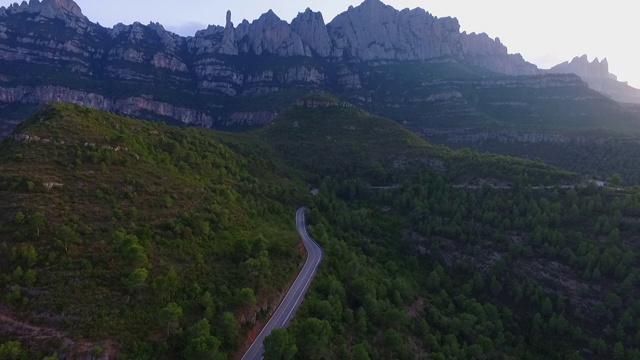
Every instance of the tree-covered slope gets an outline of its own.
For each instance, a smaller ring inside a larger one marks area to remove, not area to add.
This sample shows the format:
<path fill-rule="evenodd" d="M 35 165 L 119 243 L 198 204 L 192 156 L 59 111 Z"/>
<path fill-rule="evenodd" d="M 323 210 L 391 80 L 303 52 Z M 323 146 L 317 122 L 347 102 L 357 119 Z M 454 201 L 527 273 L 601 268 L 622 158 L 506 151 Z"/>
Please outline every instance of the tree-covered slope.
<path fill-rule="evenodd" d="M 0 145 L 0 248 L 0 279 L 4 294 L 0 307 L 0 353 L 19 347 L 29 348 L 28 357 L 37 358 L 57 352 L 60 357 L 102 353 L 124 358 L 233 358 L 254 333 L 254 324 L 263 322 L 303 259 L 293 221 L 295 207 L 308 205 L 312 233 L 326 251 L 322 265 L 292 327 L 269 338 L 267 358 L 295 354 L 294 358 L 540 358 L 636 356 L 638 329 L 632 320 L 636 315 L 638 194 L 584 186 L 578 176 L 540 162 L 435 146 L 393 121 L 371 115 L 326 94 L 317 93 L 304 98 L 268 127 L 245 133 L 226 133 L 133 120 L 72 105 L 54 104 L 30 119 Z M 311 198 L 306 182 L 318 188 L 320 194 Z"/>
<path fill-rule="evenodd" d="M 579 181 L 576 175 L 538 162 L 491 154 L 483 154 L 468 150 L 454 151 L 446 147 L 432 144 L 394 121 L 372 115 L 347 103 L 341 102 L 327 94 L 315 93 L 298 101 L 296 106 L 269 125 L 256 133 L 274 147 L 290 165 L 304 169 L 312 177 L 336 176 L 341 179 L 361 178 L 375 185 L 388 185 L 397 184 L 406 178 L 424 172 L 437 172 L 453 183 L 464 184 L 471 182 L 488 182 L 511 183 L 515 177 L 521 177 L 527 183 L 535 185 L 544 184 L 575 183 Z"/>
<path fill-rule="evenodd" d="M 72 105 L 55 104 L 36 114 L 0 145 L 0 248 L 0 281 L 3 291 L 1 315 L 23 324 L 26 344 L 73 359 L 96 347 L 120 358 L 175 358 L 190 351 L 233 355 L 239 348 L 246 332 L 242 325 L 254 323 L 256 314 L 263 317 L 277 302 L 277 294 L 296 272 L 302 257 L 292 215 L 308 191 L 259 145 L 233 139 L 232 135 L 194 128 L 181 128 L 129 119 Z M 25 331 L 32 325 L 61 332 L 64 336 L 38 337 Z M 0 335 L 6 340 L 15 339 L 15 331 L 3 321 L 0 326 Z M 189 327 L 197 321 L 201 329 L 190 332 Z"/>
<path fill-rule="evenodd" d="M 394 189 L 371 189 L 359 185 L 357 179 L 342 181 L 335 178 L 324 178 L 309 217 L 313 235 L 325 249 L 325 258 L 316 281 L 293 326 L 270 340 L 267 349 L 272 359 L 286 351 L 295 351 L 297 359 L 343 358 L 348 359 L 485 359 L 510 358 L 545 359 L 636 359 L 640 356 L 640 330 L 636 320 L 639 315 L 638 290 L 640 267 L 637 260 L 640 199 L 637 191 L 618 192 L 593 186 L 573 189 L 533 189 L 525 187 L 503 189 L 454 187 L 437 174 L 425 174 Z"/>

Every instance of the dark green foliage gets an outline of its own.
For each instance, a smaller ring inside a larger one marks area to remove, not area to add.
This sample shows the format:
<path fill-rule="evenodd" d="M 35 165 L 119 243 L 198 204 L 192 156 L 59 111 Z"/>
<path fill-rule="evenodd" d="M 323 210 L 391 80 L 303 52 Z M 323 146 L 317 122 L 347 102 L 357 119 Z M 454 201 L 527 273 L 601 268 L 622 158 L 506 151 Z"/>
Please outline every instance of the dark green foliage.
<path fill-rule="evenodd" d="M 310 230 L 326 251 L 320 270 L 290 329 L 276 331 L 267 339 L 267 358 L 338 359 L 489 358 L 633 358 L 638 352 L 638 286 L 640 278 L 636 255 L 640 222 L 640 193 L 631 189 L 612 189 L 580 184 L 578 176 L 538 162 L 434 146 L 393 123 L 351 108 L 295 109 L 267 128 L 247 134 L 224 134 L 198 129 L 181 129 L 131 120 L 68 105 L 56 105 L 18 130 L 48 141 L 18 143 L 11 138 L 0 144 L 0 189 L 8 198 L 0 207 L 6 222 L 0 227 L 4 300 L 12 313 L 74 313 L 84 322 L 43 323 L 87 339 L 109 339 L 121 345 L 122 358 L 233 358 L 241 347 L 252 317 L 265 317 L 269 309 L 256 309 L 295 275 L 301 260 L 293 219 L 294 208 L 307 204 Z M 301 178 L 311 182 L 320 192 L 311 198 Z M 63 187 L 39 188 L 43 183 L 61 183 Z"/>
<path fill-rule="evenodd" d="M 26 352 L 22 348 L 21 344 L 16 341 L 10 341 L 0 344 L 0 360 L 17 360 L 26 359 Z"/>
<path fill-rule="evenodd" d="M 324 190 L 315 198 L 316 207 L 308 214 L 314 233 L 325 249 L 324 269 L 302 309 L 303 315 L 293 328 L 314 317 L 328 320 L 332 329 L 328 358 L 339 357 L 344 343 L 354 344 L 366 339 L 372 344 L 366 355 L 384 358 L 419 358 L 423 349 L 433 358 L 493 358 L 505 353 L 531 358 L 568 358 L 576 355 L 589 356 L 583 345 L 590 342 L 592 351 L 602 357 L 627 356 L 627 347 L 637 348 L 630 336 L 638 331 L 629 316 L 637 310 L 636 291 L 627 287 L 637 281 L 639 272 L 636 263 L 637 242 L 619 239 L 634 239 L 640 198 L 637 192 L 627 190 L 623 193 L 592 186 L 565 189 L 525 188 L 499 189 L 454 187 L 433 174 L 406 181 L 402 187 L 386 189 L 353 198 L 340 194 L 341 183 L 328 178 L 319 186 Z M 602 220 L 604 236 L 592 232 L 591 220 L 604 214 L 615 214 Z M 579 209 L 576 215 L 562 210 L 574 205 Z M 583 271 L 590 271 L 589 281 L 581 279 Z M 626 325 L 618 325 L 626 312 Z M 331 311 L 325 308 L 325 303 L 334 304 Z M 365 219 L 359 219 L 360 212 L 369 214 Z M 344 314 L 335 318 L 330 313 Z"/>
<path fill-rule="evenodd" d="M 202 319 L 187 329 L 187 338 L 188 344 L 183 353 L 185 359 L 203 360 L 210 359 L 216 359 L 220 357 L 219 348 L 221 343 L 218 339 L 211 335 L 211 327 L 207 319 Z"/>
<path fill-rule="evenodd" d="M 507 142 L 489 140 L 469 142 L 459 141 L 451 141 L 439 136 L 429 136 L 430 140 L 456 148 L 461 147 L 470 147 L 478 151 L 498 153 L 511 156 L 516 156 L 529 159 L 539 158 L 550 164 L 581 174 L 587 177 L 605 181 L 614 175 L 619 174 L 624 185 L 635 185 L 640 184 L 640 146 L 637 141 L 637 135 L 632 134 L 619 134 L 606 131 L 599 131 L 568 133 L 562 131 L 557 136 L 561 139 L 574 137 L 581 140 L 526 142 L 511 141 Z M 522 132 L 521 137 L 527 137 L 528 132 Z M 551 138 L 555 137 L 552 133 Z"/>
<path fill-rule="evenodd" d="M 308 193 L 302 181 L 288 176 L 289 172 L 276 158 L 264 156 L 271 151 L 264 144 L 252 138 L 194 128 L 184 129 L 130 119 L 73 105 L 54 104 L 21 125 L 18 131 L 42 140 L 27 143 L 8 138 L 0 144 L 0 214 L 4 220 L 0 226 L 0 281 L 3 303 L 8 304 L 13 318 L 27 318 L 26 313 L 73 314 L 75 321 L 51 320 L 40 325 L 62 330 L 69 336 L 113 341 L 124 356 L 138 357 L 143 348 L 156 348 L 155 357 L 173 357 L 183 353 L 189 344 L 183 331 L 192 320 L 204 318 L 212 324 L 211 337 L 194 338 L 188 353 L 193 357 L 223 350 L 225 358 L 236 352 L 250 324 L 238 324 L 237 316 L 260 312 L 256 298 L 267 298 L 296 274 L 301 255 L 297 246 L 300 240 L 292 224 L 295 210 Z M 237 239 L 246 239 L 247 247 L 233 248 Z M 18 152 L 24 161 L 14 160 Z M 106 354 L 114 350 L 103 346 Z"/>
<path fill-rule="evenodd" d="M 331 176 L 340 181 L 349 180 L 340 194 L 350 198 L 362 195 L 367 184 L 382 185 L 392 185 L 400 183 L 408 177 L 425 172 L 439 172 L 445 177 L 444 181 L 467 182 L 480 179 L 510 183 L 517 174 L 524 184 L 541 185 L 577 182 L 578 178 L 573 174 L 549 166 L 543 163 L 490 154 L 481 154 L 470 150 L 452 151 L 447 148 L 433 145 L 400 125 L 389 120 L 373 116 L 357 108 L 345 107 L 325 99 L 329 104 L 327 108 L 312 110 L 305 108 L 295 108 L 285 114 L 274 123 L 259 132 L 264 136 L 292 166 L 302 168 L 313 180 L 318 181 L 325 176 Z"/>
<path fill-rule="evenodd" d="M 298 357 L 306 359 L 324 359 L 329 357 L 329 353 L 327 348 L 332 332 L 330 324 L 326 321 L 315 318 L 307 318 L 301 322 L 299 326 L 296 327 L 296 344 L 298 348 Z"/>
<path fill-rule="evenodd" d="M 180 324 L 180 320 L 183 313 L 183 309 L 179 305 L 174 302 L 170 302 L 165 308 L 161 309 L 159 316 L 159 320 L 160 324 L 166 327 L 167 335 L 170 335 L 178 331 Z"/>
<path fill-rule="evenodd" d="M 288 330 L 279 328 L 280 329 L 274 329 L 264 342 L 265 349 L 264 358 L 268 360 L 293 360 L 298 350 L 296 344 L 295 340 Z"/>

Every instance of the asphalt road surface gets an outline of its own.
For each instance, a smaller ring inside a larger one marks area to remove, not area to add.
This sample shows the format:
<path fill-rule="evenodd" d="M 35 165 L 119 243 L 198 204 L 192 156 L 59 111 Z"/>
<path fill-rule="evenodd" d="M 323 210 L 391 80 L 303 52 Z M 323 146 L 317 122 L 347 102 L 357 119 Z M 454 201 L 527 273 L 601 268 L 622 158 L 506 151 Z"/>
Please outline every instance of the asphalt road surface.
<path fill-rule="evenodd" d="M 305 214 L 306 208 L 299 208 L 296 213 L 296 225 L 308 254 L 305 264 L 291 287 L 277 309 L 242 358 L 242 360 L 258 360 L 263 358 L 264 349 L 263 342 L 273 329 L 278 328 L 283 328 L 287 326 L 301 303 L 306 292 L 310 285 L 322 258 L 323 253 L 321 248 L 309 235 L 306 227 Z"/>

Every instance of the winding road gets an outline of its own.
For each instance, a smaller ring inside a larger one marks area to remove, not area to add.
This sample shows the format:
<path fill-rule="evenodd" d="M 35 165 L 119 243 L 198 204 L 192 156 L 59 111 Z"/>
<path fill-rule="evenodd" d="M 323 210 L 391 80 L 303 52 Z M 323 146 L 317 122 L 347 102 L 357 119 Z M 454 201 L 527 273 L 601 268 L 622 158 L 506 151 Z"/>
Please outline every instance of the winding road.
<path fill-rule="evenodd" d="M 305 216 L 306 208 L 297 209 L 296 216 L 296 225 L 308 254 L 306 261 L 301 271 L 294 282 L 277 309 L 249 348 L 242 357 L 242 360 L 258 360 L 263 358 L 264 349 L 263 342 L 273 329 L 286 327 L 294 315 L 311 283 L 312 280 L 322 259 L 323 252 L 320 246 L 309 236 L 306 225 Z"/>

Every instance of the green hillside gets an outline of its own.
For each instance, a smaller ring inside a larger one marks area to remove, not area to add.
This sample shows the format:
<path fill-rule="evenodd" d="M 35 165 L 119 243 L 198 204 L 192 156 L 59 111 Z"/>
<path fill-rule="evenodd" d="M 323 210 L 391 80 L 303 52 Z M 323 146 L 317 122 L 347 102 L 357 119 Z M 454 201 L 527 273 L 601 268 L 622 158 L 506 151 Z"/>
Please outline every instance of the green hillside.
<path fill-rule="evenodd" d="M 517 186 L 511 189 L 463 188 L 453 186 L 437 174 L 427 174 L 393 189 L 368 189 L 356 180 L 324 179 L 309 216 L 313 235 L 325 249 L 325 259 L 318 278 L 292 327 L 273 341 L 280 346 L 287 337 L 295 340 L 297 359 L 344 358 L 351 359 L 492 359 L 496 358 L 557 359 L 637 359 L 640 355 L 640 328 L 635 320 L 639 316 L 638 287 L 640 280 L 639 252 L 640 198 L 638 192 L 599 189 L 594 186 L 565 189 L 533 189 Z M 273 346 L 274 358 L 281 353 Z"/>
<path fill-rule="evenodd" d="M 227 359 L 237 357 L 254 332 L 253 325 L 266 319 L 286 285 L 296 273 L 304 256 L 294 224 L 294 209 L 308 205 L 312 233 L 325 250 L 325 257 L 310 291 L 290 329 L 278 331 L 268 342 L 266 360 L 293 353 L 296 359 L 534 358 L 542 359 L 619 357 L 633 359 L 638 353 L 637 302 L 638 266 L 637 262 L 640 198 L 636 192 L 580 185 L 580 177 L 540 162 L 435 146 L 391 120 L 376 117 L 323 93 L 309 95 L 268 127 L 245 133 L 227 133 L 134 120 L 73 105 L 53 104 L 19 126 L 14 135 L 0 143 L 0 249 L 0 286 L 5 289 L 0 302 L 0 352 L 37 360 L 56 353 L 60 358 L 102 354 L 127 359 Z M 307 183 L 320 190 L 314 198 Z"/>
<path fill-rule="evenodd" d="M 535 185 L 544 184 L 576 183 L 580 180 L 574 174 L 537 162 L 491 154 L 483 154 L 468 150 L 454 151 L 443 146 L 433 145 L 394 121 L 375 116 L 348 104 L 341 103 L 325 94 L 315 94 L 302 100 L 307 106 L 294 107 L 273 123 L 256 133 L 274 147 L 291 166 L 302 168 L 317 179 L 327 176 L 334 176 L 340 179 L 361 178 L 375 185 L 397 184 L 408 178 L 427 172 L 439 173 L 452 183 L 463 184 L 480 181 L 511 183 L 515 177 L 521 177 L 524 182 Z"/>
<path fill-rule="evenodd" d="M 640 269 L 637 258 L 640 223 L 640 195 L 632 189 L 612 189 L 574 183 L 576 176 L 541 163 L 464 150 L 454 151 L 430 144 L 396 124 L 320 96 L 306 104 L 320 108 L 296 108 L 259 133 L 290 163 L 304 169 L 303 174 L 319 184 L 319 195 L 314 197 L 309 218 L 314 236 L 325 249 L 325 258 L 313 287 L 292 327 L 269 338 L 267 360 L 295 352 L 297 359 L 481 359 L 504 358 L 559 359 L 637 358 L 640 354 L 639 329 L 632 319 L 640 315 L 637 298 Z"/>
<path fill-rule="evenodd" d="M 21 125 L 14 136 L 0 144 L 0 189 L 3 200 L 0 205 L 1 286 L 8 289 L 2 299 L 10 318 L 61 331 L 67 340 L 44 337 L 45 356 L 54 351 L 74 357 L 85 348 L 95 346 L 132 358 L 176 357 L 189 347 L 189 338 L 173 334 L 204 318 L 209 322 L 212 337 L 207 343 L 221 353 L 233 354 L 240 346 L 244 331 L 240 326 L 276 303 L 275 297 L 297 270 L 302 257 L 293 217 L 296 207 L 304 201 L 307 191 L 302 183 L 288 176 L 288 170 L 255 143 L 247 144 L 229 135 L 198 128 L 181 128 L 129 119 L 72 105 L 56 104 L 50 106 Z M 177 303 L 183 312 L 178 319 L 167 319 L 166 306 Z"/>

